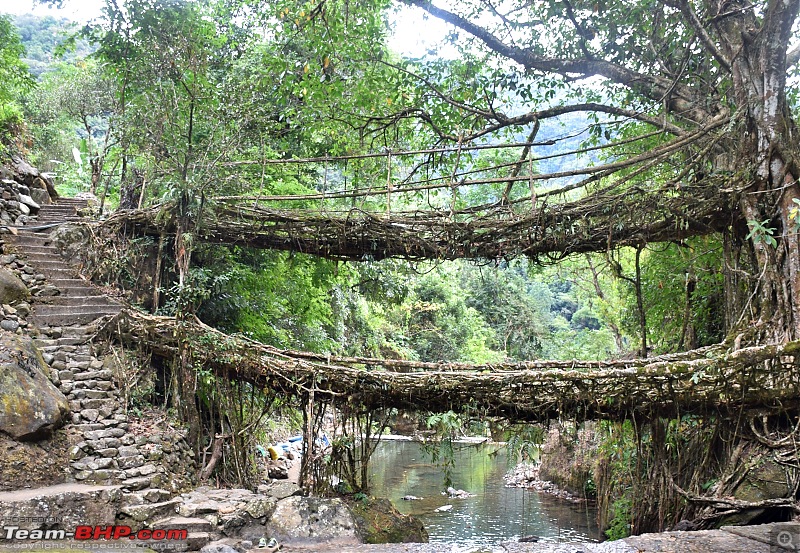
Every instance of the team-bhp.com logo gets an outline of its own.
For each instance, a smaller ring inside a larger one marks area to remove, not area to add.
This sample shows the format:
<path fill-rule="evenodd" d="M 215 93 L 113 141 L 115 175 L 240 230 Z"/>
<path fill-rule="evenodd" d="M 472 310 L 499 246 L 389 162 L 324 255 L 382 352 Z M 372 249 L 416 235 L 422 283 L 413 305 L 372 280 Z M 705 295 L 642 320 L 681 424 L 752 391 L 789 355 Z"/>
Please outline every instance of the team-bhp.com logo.
<path fill-rule="evenodd" d="M 121 540 L 125 539 L 147 541 L 163 541 L 184 540 L 188 539 L 188 531 L 184 529 L 145 529 L 134 531 L 131 527 L 122 525 L 108 526 L 76 526 L 74 533 L 56 529 L 45 530 L 35 529 L 31 530 L 21 528 L 17 526 L 6 526 L 1 530 L 5 540 L 61 540 L 70 539 L 78 541 L 87 540 Z"/>

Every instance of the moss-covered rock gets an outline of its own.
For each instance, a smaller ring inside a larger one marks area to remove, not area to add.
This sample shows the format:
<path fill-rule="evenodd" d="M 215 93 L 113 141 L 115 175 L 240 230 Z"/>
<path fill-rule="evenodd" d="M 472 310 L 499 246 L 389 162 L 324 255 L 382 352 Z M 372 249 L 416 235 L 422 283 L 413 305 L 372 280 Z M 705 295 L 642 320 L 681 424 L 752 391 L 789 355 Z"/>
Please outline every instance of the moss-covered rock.
<path fill-rule="evenodd" d="M 759 463 L 750 470 L 745 478 L 734 491 L 734 497 L 739 500 L 754 503 L 761 502 L 765 500 L 792 497 L 793 491 L 791 469 L 777 462 L 771 453 L 767 453 L 761 459 Z M 751 509 L 724 517 L 718 522 L 717 526 L 732 525 L 745 525 L 760 522 L 767 513 L 765 509 Z M 782 518 L 777 512 L 772 516 L 767 516 L 768 520 L 778 520 Z"/>
<path fill-rule="evenodd" d="M 24 301 L 30 298 L 30 292 L 22 280 L 12 272 L 4 268 L 0 268 L 0 304 L 14 304 L 21 301 Z"/>
<path fill-rule="evenodd" d="M 76 442 L 76 436 L 68 434 L 67 429 L 60 429 L 54 433 L 51 439 L 38 442 L 20 442 L 0 435 L 0 484 L 0 492 L 5 491 L 26 488 L 33 488 L 63 483 L 67 479 L 71 448 Z"/>
<path fill-rule="evenodd" d="M 422 523 L 416 517 L 401 514 L 387 499 L 365 498 L 361 500 L 350 500 L 348 503 L 354 516 L 358 532 L 363 542 L 370 544 L 399 543 L 428 543 L 428 535 Z"/>
<path fill-rule="evenodd" d="M 46 375 L 47 367 L 40 352 L 29 337 L 3 331 L 0 334 L 0 432 L 17 440 L 34 441 L 48 437 L 52 431 L 62 425 L 69 410 L 68 400 L 53 384 Z"/>

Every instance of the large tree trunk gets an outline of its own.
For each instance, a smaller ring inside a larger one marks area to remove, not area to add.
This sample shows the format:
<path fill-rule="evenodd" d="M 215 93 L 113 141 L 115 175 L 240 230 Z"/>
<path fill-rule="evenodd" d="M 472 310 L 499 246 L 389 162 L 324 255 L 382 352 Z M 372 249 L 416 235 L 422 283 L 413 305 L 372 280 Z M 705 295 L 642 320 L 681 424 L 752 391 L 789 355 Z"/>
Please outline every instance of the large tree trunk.
<path fill-rule="evenodd" d="M 800 2 L 796 0 L 777 0 L 769 3 L 761 21 L 741 2 L 733 2 L 743 8 L 738 15 L 720 18 L 717 28 L 726 39 L 727 56 L 732 59 L 733 97 L 743 120 L 731 137 L 731 152 L 738 152 L 737 162 L 732 169 L 741 175 L 742 188 L 738 203 L 744 221 L 733 225 L 734 240 L 746 245 L 750 266 L 749 286 L 739 290 L 748 296 L 738 303 L 744 311 L 731 321 L 737 327 L 756 325 L 765 331 L 755 338 L 777 341 L 793 340 L 800 336 L 800 256 L 796 224 L 789 218 L 794 198 L 800 198 L 800 188 L 797 183 L 798 169 L 792 154 L 792 137 L 797 135 L 786 100 L 787 47 Z M 721 11 L 732 12 L 733 6 L 727 3 Z"/>

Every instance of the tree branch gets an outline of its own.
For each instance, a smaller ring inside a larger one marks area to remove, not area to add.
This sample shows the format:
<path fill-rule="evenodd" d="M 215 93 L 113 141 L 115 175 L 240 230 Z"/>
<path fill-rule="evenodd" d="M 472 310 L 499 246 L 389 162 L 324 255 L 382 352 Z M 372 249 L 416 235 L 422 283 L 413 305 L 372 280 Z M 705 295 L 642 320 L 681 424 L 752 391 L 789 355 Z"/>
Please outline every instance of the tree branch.
<path fill-rule="evenodd" d="M 786 59 L 786 65 L 787 69 L 792 67 L 800 61 L 800 45 L 797 46 L 791 50 L 792 51 L 787 52 Z"/>
<path fill-rule="evenodd" d="M 718 62 L 727 72 L 731 71 L 730 62 L 719 49 L 706 31 L 698 17 L 687 0 L 677 0 L 675 5 L 682 13 L 686 21 L 694 31 L 706 49 Z"/>
<path fill-rule="evenodd" d="M 480 40 L 493 51 L 522 65 L 527 69 L 555 73 L 566 76 L 578 74 L 582 77 L 600 76 L 622 85 L 651 100 L 659 102 L 666 98 L 666 103 L 672 112 L 681 117 L 694 122 L 699 122 L 709 119 L 710 113 L 698 106 L 691 92 L 662 77 L 643 74 L 606 60 L 585 59 L 541 58 L 529 49 L 524 49 L 505 43 L 488 30 L 452 12 L 435 6 L 428 0 L 403 0 L 406 4 L 420 7 L 430 14 L 471 34 Z"/>

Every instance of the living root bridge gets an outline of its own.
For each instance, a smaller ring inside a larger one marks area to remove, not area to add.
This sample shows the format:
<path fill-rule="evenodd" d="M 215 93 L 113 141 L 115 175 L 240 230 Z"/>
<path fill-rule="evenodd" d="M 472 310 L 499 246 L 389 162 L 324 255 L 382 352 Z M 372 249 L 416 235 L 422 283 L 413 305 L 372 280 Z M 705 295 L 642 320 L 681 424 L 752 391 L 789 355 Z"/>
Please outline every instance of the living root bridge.
<path fill-rule="evenodd" d="M 212 201 L 213 213 L 206 213 L 202 221 L 194 222 L 192 232 L 201 240 L 212 243 L 241 245 L 256 248 L 303 252 L 331 259 L 356 261 L 395 258 L 414 260 L 469 259 L 506 259 L 521 256 L 535 258 L 545 255 L 565 256 L 569 254 L 608 250 L 609 245 L 635 245 L 647 242 L 662 242 L 720 231 L 731 223 L 726 208 L 728 200 L 712 186 L 672 188 L 647 191 L 631 189 L 554 205 L 540 199 L 537 207 L 514 211 L 508 206 L 485 206 L 457 212 L 442 210 L 377 213 L 355 208 L 343 211 L 339 208 L 325 209 L 318 207 L 290 209 L 264 206 L 265 198 L 225 198 Z M 112 227 L 131 227 L 145 234 L 175 233 L 175 221 L 163 215 L 172 208 L 167 204 L 155 208 L 117 213 L 103 224 Z"/>
<path fill-rule="evenodd" d="M 312 389 L 315 400 L 335 404 L 358 404 L 366 408 L 396 408 L 433 411 L 462 410 L 466 405 L 479 412 L 516 421 L 542 421 L 560 417 L 618 420 L 633 416 L 645 418 L 686 414 L 735 415 L 747 410 L 788 412 L 800 410 L 800 341 L 779 345 L 756 346 L 730 351 L 720 344 L 691 352 L 641 360 L 601 362 L 577 361 L 542 361 L 486 365 L 422 363 L 397 360 L 334 357 L 280 350 L 246 339 L 222 333 L 197 321 L 184 321 L 127 310 L 104 327 L 111 336 L 169 359 L 189 350 L 192 360 L 212 369 L 221 377 L 244 381 L 299 397 L 306 397 Z"/>

